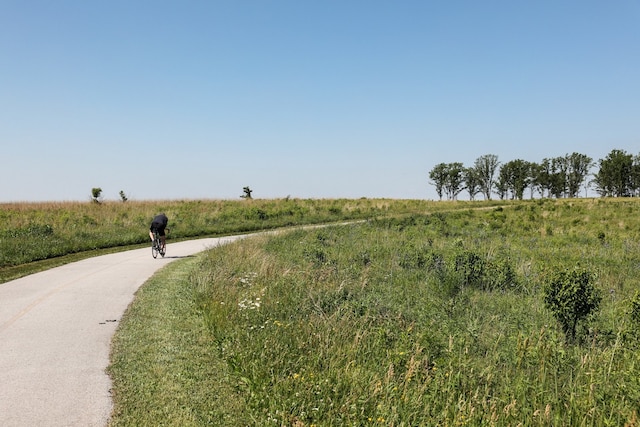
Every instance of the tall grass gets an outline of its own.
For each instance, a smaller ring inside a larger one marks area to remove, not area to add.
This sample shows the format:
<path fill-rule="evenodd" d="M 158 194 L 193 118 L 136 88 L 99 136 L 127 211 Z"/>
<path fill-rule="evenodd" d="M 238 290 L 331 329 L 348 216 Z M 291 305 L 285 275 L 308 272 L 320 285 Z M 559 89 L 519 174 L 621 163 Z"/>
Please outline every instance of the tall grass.
<path fill-rule="evenodd" d="M 445 209 L 454 205 L 413 200 L 397 201 L 380 199 L 336 200 L 295 199 L 257 200 L 238 201 L 218 200 L 183 200 L 177 201 L 81 203 L 76 202 L 28 203 L 0 204 L 0 269 L 84 251 L 145 243 L 148 239 L 147 230 L 153 216 L 164 211 L 170 219 L 170 238 L 176 239 L 246 232 L 294 225 L 368 218 L 384 215 L 412 213 L 429 209 Z"/>
<path fill-rule="evenodd" d="M 640 356 L 638 352 L 638 316 L 631 315 L 639 286 L 640 260 L 638 241 L 640 225 L 637 200 L 542 201 L 485 209 L 471 209 L 375 219 L 366 222 L 245 240 L 213 250 L 200 257 L 189 278 L 190 298 L 199 309 L 207 332 L 199 343 L 225 368 L 218 387 L 232 400 L 241 425 L 313 426 L 371 425 L 400 426 L 431 425 L 636 425 L 640 402 Z M 567 345 L 559 325 L 544 306 L 542 289 L 551 272 L 577 264 L 597 274 L 597 284 L 606 295 L 600 314 L 580 334 L 578 345 Z M 116 387 L 116 405 L 136 406 L 136 393 Z M 195 415 L 216 409 L 204 399 L 186 404 Z M 180 424 L 166 413 L 162 420 L 142 415 L 137 424 Z M 197 376 L 201 362 L 196 354 L 187 370 Z M 207 391 L 192 383 L 188 392 L 198 396 Z M 158 397 L 172 393 L 156 383 Z M 214 420 L 192 424 L 226 425 Z M 152 352 L 143 356 L 152 360 L 158 357 Z"/>

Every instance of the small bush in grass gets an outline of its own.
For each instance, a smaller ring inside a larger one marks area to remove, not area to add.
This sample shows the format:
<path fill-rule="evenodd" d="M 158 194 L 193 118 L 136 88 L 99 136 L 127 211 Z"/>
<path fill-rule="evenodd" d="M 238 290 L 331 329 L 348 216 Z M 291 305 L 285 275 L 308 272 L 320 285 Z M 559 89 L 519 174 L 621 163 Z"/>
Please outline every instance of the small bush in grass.
<path fill-rule="evenodd" d="M 629 322 L 624 331 L 624 336 L 626 343 L 630 348 L 637 349 L 640 344 L 640 292 L 636 291 L 635 295 L 630 300 L 627 313 Z"/>
<path fill-rule="evenodd" d="M 577 329 L 580 324 L 584 324 L 588 319 L 598 311 L 602 297 L 601 292 L 594 284 L 595 275 L 587 270 L 577 268 L 573 270 L 564 270 L 555 272 L 544 288 L 544 300 L 546 307 L 550 309 L 560 324 L 568 343 L 574 343 L 576 339 Z"/>
<path fill-rule="evenodd" d="M 630 316 L 632 324 L 636 327 L 640 327 L 640 293 L 636 292 L 636 293 L 632 300 L 631 301 L 631 307 Z"/>

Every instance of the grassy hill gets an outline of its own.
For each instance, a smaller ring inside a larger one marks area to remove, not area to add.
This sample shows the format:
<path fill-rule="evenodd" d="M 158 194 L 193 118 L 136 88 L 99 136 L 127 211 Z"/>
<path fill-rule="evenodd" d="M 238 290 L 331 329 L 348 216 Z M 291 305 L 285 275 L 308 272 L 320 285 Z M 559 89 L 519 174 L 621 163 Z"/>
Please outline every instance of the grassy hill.
<path fill-rule="evenodd" d="M 120 326 L 113 344 L 111 374 L 114 380 L 115 407 L 112 425 L 388 426 L 453 425 L 636 425 L 640 402 L 640 297 L 640 201 L 633 199 L 514 201 L 503 206 L 468 203 L 447 204 L 398 201 L 332 201 L 336 219 L 371 218 L 365 222 L 284 233 L 243 240 L 170 265 L 142 287 Z M 553 289 L 560 290 L 563 313 L 586 311 L 579 303 L 584 295 L 598 303 L 583 317 L 577 318 L 575 337 L 568 337 L 561 319 L 549 301 Z"/>

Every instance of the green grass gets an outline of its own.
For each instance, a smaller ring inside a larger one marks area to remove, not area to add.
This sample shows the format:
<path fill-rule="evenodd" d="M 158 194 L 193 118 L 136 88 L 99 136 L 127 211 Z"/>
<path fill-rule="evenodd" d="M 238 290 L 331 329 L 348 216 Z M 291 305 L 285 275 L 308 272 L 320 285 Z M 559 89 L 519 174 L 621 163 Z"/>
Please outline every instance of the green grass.
<path fill-rule="evenodd" d="M 109 251 L 135 248 L 148 243 L 148 227 L 153 216 L 164 211 L 169 217 L 169 239 L 174 240 L 242 233 L 299 225 L 345 221 L 392 215 L 402 215 L 431 210 L 461 209 L 466 204 L 442 203 L 412 200 L 360 199 L 355 200 L 301 199 L 256 200 L 237 201 L 205 200 L 158 201 L 91 203 L 68 202 L 0 204 L 0 283 L 15 278 L 51 267 Z M 499 203 L 495 202 L 481 202 L 488 206 Z"/>
<path fill-rule="evenodd" d="M 122 323 L 114 341 L 111 372 L 114 382 L 116 408 L 112 425 L 213 425 L 284 426 L 547 425 L 636 425 L 640 404 L 640 373 L 638 297 L 640 270 L 638 200 L 547 200 L 519 202 L 487 209 L 472 209 L 474 205 L 459 205 L 462 209 L 388 217 L 380 215 L 364 223 L 295 231 L 243 240 L 171 265 L 143 287 Z M 576 345 L 568 345 L 554 317 L 543 305 L 543 285 L 557 270 L 577 266 L 592 271 L 605 297 L 597 316 L 581 329 Z"/>
<path fill-rule="evenodd" d="M 242 420 L 243 400 L 234 397 L 235 392 L 228 367 L 210 344 L 210 336 L 201 310 L 194 298 L 193 290 L 189 282 L 190 273 L 197 261 L 193 259 L 187 259 L 159 272 L 140 289 L 134 303 L 130 306 L 119 330 L 112 343 L 112 361 L 109 369 L 114 381 L 115 405 L 112 426 L 152 426 L 168 425 L 181 426 L 210 425 L 234 425 L 236 420 Z"/>

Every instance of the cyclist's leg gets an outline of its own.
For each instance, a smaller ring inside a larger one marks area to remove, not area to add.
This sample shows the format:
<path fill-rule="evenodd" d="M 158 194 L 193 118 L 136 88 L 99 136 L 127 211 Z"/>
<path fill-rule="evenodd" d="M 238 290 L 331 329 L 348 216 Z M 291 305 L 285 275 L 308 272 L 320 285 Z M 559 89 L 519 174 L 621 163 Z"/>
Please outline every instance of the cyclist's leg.
<path fill-rule="evenodd" d="M 161 236 L 164 235 L 164 228 L 161 223 L 152 222 L 150 228 L 150 235 L 152 242 L 154 239 L 154 233 L 157 233 L 161 235 Z"/>
<path fill-rule="evenodd" d="M 154 238 L 154 234 L 157 230 L 157 228 L 156 223 L 153 223 L 152 221 L 152 223 L 149 230 L 149 235 L 152 242 L 153 242 Z"/>
<path fill-rule="evenodd" d="M 158 229 L 159 234 L 162 246 L 162 249 L 165 250 L 166 246 L 166 235 L 164 227 L 162 227 Z"/>

